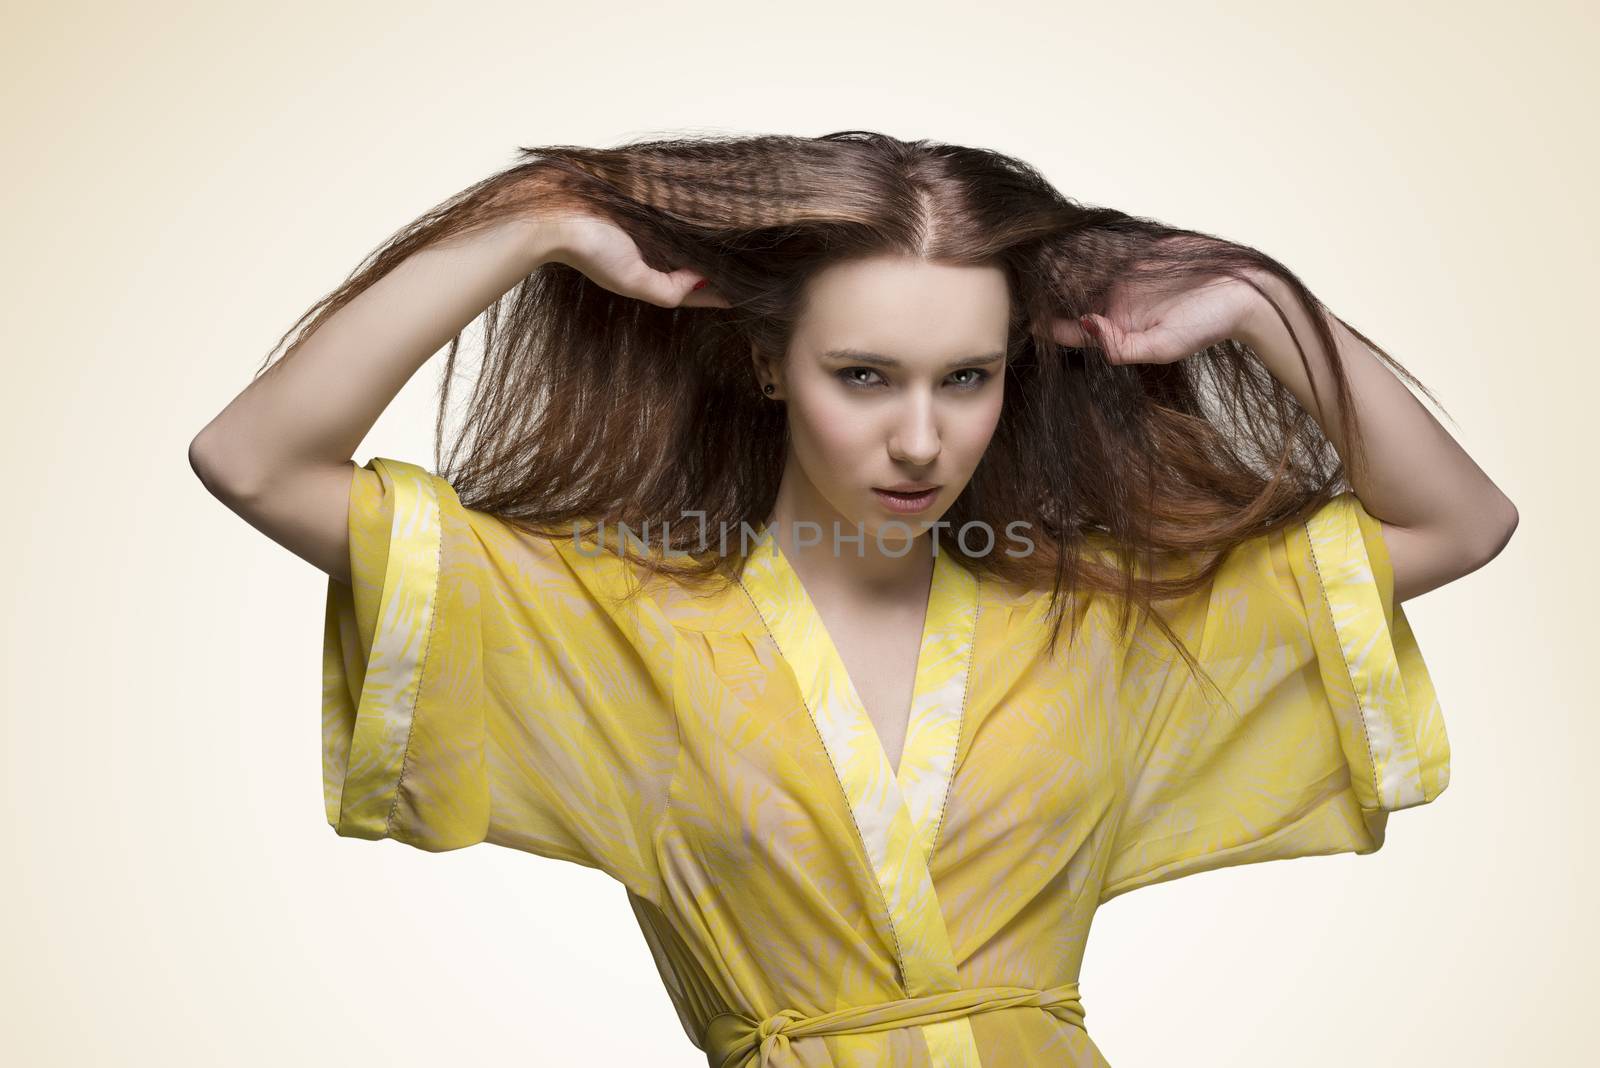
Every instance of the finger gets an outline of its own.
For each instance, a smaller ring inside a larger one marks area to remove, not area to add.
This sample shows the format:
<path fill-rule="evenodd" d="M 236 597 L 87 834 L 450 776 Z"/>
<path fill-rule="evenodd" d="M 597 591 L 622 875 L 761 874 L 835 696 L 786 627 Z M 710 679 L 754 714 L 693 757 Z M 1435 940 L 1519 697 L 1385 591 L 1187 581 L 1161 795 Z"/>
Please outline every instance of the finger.
<path fill-rule="evenodd" d="M 1115 332 L 1115 325 L 1102 317 L 1093 313 L 1089 313 L 1080 317 L 1077 321 L 1087 339 L 1084 344 L 1088 347 L 1098 348 L 1107 362 L 1117 363 L 1122 349 L 1120 338 Z"/>
<path fill-rule="evenodd" d="M 1122 331 L 1114 326 L 1110 328 L 1116 332 L 1116 338 L 1105 347 L 1106 359 L 1113 364 L 1156 364 L 1172 362 L 1170 340 L 1156 328 L 1139 331 Z"/>
<path fill-rule="evenodd" d="M 686 298 L 701 277 L 698 273 L 689 268 L 682 268 L 668 272 L 653 271 L 649 281 L 651 291 L 646 299 L 660 306 L 670 308 L 682 306 Z"/>
<path fill-rule="evenodd" d="M 1135 363 L 1149 363 L 1162 362 L 1155 357 L 1155 340 L 1148 330 L 1125 336 L 1120 350 L 1122 362 Z"/>
<path fill-rule="evenodd" d="M 1099 348 L 1106 362 L 1114 365 L 1142 362 L 1147 351 L 1149 339 L 1146 332 L 1126 331 L 1104 316 L 1091 313 L 1080 318 L 1091 338 L 1089 345 Z"/>
<path fill-rule="evenodd" d="M 631 298 L 665 308 L 677 307 L 688 286 L 693 284 L 692 279 L 686 281 L 682 271 L 662 271 L 652 268 L 640 261 L 635 261 L 619 280 L 621 284 L 615 287 L 615 291 Z"/>
<path fill-rule="evenodd" d="M 1080 324 L 1078 320 L 1064 317 L 1057 317 L 1052 320 L 1052 335 L 1055 343 L 1069 347 L 1086 347 L 1097 343 Z"/>
<path fill-rule="evenodd" d="M 1127 350 L 1129 362 L 1150 363 L 1172 363 L 1186 357 L 1188 345 L 1168 328 L 1158 324 L 1129 337 Z"/>
<path fill-rule="evenodd" d="M 687 289 L 680 298 L 678 306 L 685 307 L 709 307 L 730 308 L 732 304 L 702 276 L 691 271 L 689 276 Z"/>

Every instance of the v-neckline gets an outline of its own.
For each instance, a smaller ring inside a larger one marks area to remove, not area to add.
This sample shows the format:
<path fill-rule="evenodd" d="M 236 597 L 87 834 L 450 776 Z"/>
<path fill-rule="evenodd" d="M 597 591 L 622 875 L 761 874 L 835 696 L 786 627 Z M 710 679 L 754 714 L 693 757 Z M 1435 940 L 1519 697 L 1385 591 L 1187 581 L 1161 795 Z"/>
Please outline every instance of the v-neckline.
<path fill-rule="evenodd" d="M 907 732 L 898 768 L 891 768 L 880 738 L 815 607 L 768 526 L 744 561 L 739 579 L 794 679 L 840 786 L 882 899 L 905 990 L 910 997 L 960 988 L 960 977 L 932 874 L 932 859 L 954 774 L 961 738 L 978 615 L 978 578 L 947 553 L 936 552 L 929 599 L 924 618 Z M 965 1021 L 953 1020 L 931 1026 L 940 1049 L 972 1050 L 972 1039 Z"/>
<path fill-rule="evenodd" d="M 897 763 L 892 765 L 879 733 L 814 602 L 768 526 L 747 557 L 739 576 L 786 662 L 795 672 L 828 754 L 858 815 L 868 802 L 856 794 L 869 794 L 880 812 L 903 804 L 927 856 L 931 855 L 961 733 L 970 657 L 976 626 L 977 578 L 946 552 L 935 552 L 927 604 L 924 613 L 905 734 Z"/>
<path fill-rule="evenodd" d="M 829 673 L 837 678 L 847 703 L 859 716 L 859 726 L 871 735 L 885 764 L 903 788 L 906 755 L 917 719 L 918 697 L 922 697 L 926 663 L 929 656 L 934 601 L 939 592 L 939 561 L 947 559 L 943 552 L 934 556 L 928 588 L 928 599 L 923 603 L 922 624 L 917 636 L 917 664 L 912 672 L 910 699 L 904 711 L 905 719 L 898 760 L 891 761 L 888 749 L 861 696 L 861 692 L 838 650 L 838 644 L 790 558 L 767 528 L 765 536 L 766 548 L 789 601 L 796 616 L 806 622 L 805 633 Z M 745 567 L 749 572 L 752 566 L 748 559 Z"/>
<path fill-rule="evenodd" d="M 790 574 L 797 598 L 803 598 L 803 610 L 813 619 L 818 640 L 826 646 L 821 653 L 839 671 L 852 703 L 858 706 L 887 764 L 903 787 L 902 771 L 910 744 L 918 699 L 919 684 L 923 676 L 924 658 L 928 655 L 932 610 L 938 579 L 940 556 L 935 556 L 924 601 L 917 643 L 918 652 L 913 674 L 911 696 L 902 709 L 902 740 L 898 759 L 891 760 L 881 732 L 862 699 L 860 689 L 843 658 L 840 648 L 815 602 L 806 589 L 790 557 L 774 541 L 773 552 Z"/>

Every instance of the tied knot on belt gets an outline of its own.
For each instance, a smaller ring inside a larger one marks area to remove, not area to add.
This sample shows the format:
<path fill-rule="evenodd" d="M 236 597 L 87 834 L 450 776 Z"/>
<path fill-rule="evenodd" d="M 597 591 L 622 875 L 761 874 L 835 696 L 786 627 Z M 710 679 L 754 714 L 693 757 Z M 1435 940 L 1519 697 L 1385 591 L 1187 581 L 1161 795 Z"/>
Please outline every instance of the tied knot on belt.
<path fill-rule="evenodd" d="M 758 1045 L 761 1064 L 767 1064 L 779 1049 L 787 1050 L 788 1044 L 786 1029 L 791 1022 L 805 1021 L 806 1017 L 796 1009 L 785 1009 L 760 1021 L 756 1029 L 754 1037 Z"/>
<path fill-rule="evenodd" d="M 766 1068 L 783 1064 L 792 1038 L 863 1033 L 924 1025 L 999 1009 L 1036 1007 L 1067 1023 L 1082 1028 L 1084 1016 L 1076 981 L 1044 989 L 1009 986 L 975 987 L 846 1008 L 810 1017 L 790 1007 L 758 1020 L 739 1012 L 725 1012 L 710 1019 L 701 1045 L 712 1068 Z"/>

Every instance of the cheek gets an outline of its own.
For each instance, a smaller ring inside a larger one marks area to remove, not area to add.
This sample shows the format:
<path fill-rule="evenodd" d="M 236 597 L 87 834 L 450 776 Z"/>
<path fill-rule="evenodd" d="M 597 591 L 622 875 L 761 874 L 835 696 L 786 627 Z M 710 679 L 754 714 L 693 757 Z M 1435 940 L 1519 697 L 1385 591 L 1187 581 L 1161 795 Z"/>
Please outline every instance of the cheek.
<path fill-rule="evenodd" d="M 814 478 L 837 479 L 856 466 L 871 449 L 874 440 L 872 427 L 856 413 L 849 411 L 847 406 L 814 401 L 791 406 L 789 412 L 791 438 L 798 456 L 817 465 L 820 469 L 809 472 Z"/>
<path fill-rule="evenodd" d="M 946 447 L 959 454 L 965 466 L 969 468 L 976 466 L 992 439 L 999 420 L 1001 407 L 998 397 L 981 410 L 971 412 L 970 417 L 954 422 L 946 436 Z"/>

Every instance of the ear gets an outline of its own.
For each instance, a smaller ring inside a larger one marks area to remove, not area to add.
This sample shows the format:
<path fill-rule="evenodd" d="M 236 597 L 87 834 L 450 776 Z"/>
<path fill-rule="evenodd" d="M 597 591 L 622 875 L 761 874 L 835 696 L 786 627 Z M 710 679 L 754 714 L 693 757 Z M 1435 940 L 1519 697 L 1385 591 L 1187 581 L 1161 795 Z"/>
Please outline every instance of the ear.
<path fill-rule="evenodd" d="M 766 384 L 770 383 L 776 387 L 777 391 L 773 396 L 781 395 L 782 385 L 776 361 L 765 355 L 752 343 L 751 352 L 752 365 L 755 373 L 756 388 L 761 391 Z"/>

